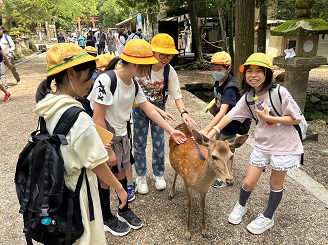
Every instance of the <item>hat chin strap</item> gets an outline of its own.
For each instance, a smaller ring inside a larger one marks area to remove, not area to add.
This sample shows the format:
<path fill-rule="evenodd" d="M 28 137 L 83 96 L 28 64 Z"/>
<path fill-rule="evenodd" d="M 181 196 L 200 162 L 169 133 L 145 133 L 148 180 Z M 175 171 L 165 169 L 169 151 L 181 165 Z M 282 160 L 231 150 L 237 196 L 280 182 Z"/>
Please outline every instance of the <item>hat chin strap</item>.
<path fill-rule="evenodd" d="M 74 98 L 76 99 L 80 99 L 81 98 L 76 92 L 72 83 L 72 81 L 69 77 L 69 82 L 72 89 L 74 93 Z"/>

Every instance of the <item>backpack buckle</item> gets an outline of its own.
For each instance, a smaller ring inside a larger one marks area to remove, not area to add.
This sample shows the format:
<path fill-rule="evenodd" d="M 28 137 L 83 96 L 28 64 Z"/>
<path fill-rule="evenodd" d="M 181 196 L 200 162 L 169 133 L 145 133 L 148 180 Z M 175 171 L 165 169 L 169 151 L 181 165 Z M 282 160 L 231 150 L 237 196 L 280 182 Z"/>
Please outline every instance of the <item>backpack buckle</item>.
<path fill-rule="evenodd" d="M 45 208 L 41 208 L 41 213 L 40 211 L 39 217 L 48 217 L 49 215 L 48 210 L 50 209 L 47 207 Z"/>

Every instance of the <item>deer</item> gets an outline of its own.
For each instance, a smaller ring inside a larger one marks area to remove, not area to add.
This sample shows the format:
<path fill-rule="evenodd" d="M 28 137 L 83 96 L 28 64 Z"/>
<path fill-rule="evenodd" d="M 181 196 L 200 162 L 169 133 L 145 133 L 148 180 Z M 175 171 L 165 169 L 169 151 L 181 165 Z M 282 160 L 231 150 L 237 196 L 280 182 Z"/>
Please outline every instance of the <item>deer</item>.
<path fill-rule="evenodd" d="M 183 123 L 175 128 L 185 134 L 188 140 L 182 144 L 177 144 L 171 137 L 169 141 L 169 155 L 170 163 L 175 172 L 173 183 L 169 196 L 170 201 L 174 197 L 176 180 L 178 175 L 182 177 L 184 183 L 187 202 L 187 210 L 188 216 L 184 236 L 189 242 L 191 239 L 191 235 L 190 230 L 192 198 L 193 192 L 200 194 L 200 203 L 202 224 L 201 225 L 201 234 L 204 238 L 208 238 L 208 236 L 205 225 L 205 216 L 204 212 L 205 206 L 205 199 L 207 192 L 214 180 L 218 177 L 226 183 L 233 180 L 232 173 L 232 169 L 233 153 L 229 150 L 237 148 L 244 144 L 248 137 L 248 135 L 242 135 L 238 137 L 231 144 L 227 141 L 213 140 L 209 139 L 192 128 Z"/>

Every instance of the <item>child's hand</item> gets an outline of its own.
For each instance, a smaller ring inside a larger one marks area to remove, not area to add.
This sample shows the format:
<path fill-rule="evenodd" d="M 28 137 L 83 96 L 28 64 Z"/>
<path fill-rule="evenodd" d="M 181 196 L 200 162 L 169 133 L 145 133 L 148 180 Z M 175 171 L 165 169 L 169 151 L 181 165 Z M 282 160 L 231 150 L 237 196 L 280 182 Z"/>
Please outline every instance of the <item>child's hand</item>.
<path fill-rule="evenodd" d="M 123 187 L 118 190 L 116 190 L 117 195 L 121 201 L 121 205 L 120 203 L 119 207 L 121 209 L 126 205 L 127 201 L 127 193 L 124 189 Z"/>
<path fill-rule="evenodd" d="M 209 131 L 204 128 L 204 129 L 198 131 L 199 133 L 205 136 L 207 136 L 207 135 Z"/>
<path fill-rule="evenodd" d="M 176 121 L 176 118 L 171 114 L 165 111 L 164 111 L 160 113 L 163 118 L 169 120 Z"/>
<path fill-rule="evenodd" d="M 269 110 L 267 105 L 265 104 L 267 103 L 263 103 L 262 105 L 264 109 L 265 110 L 260 110 L 256 107 L 255 106 L 255 111 L 257 114 L 259 119 L 264 120 L 262 121 L 266 121 L 266 123 L 270 126 L 274 124 L 275 123 L 268 122 L 268 121 L 271 116 L 269 113 Z"/>
<path fill-rule="evenodd" d="M 111 148 L 107 150 L 108 152 L 109 160 L 107 161 L 107 165 L 111 167 L 114 166 L 116 166 L 117 162 L 116 164 L 116 157 L 115 153 L 112 148 Z"/>
<path fill-rule="evenodd" d="M 191 125 L 196 126 L 197 124 L 187 113 L 183 113 L 185 114 L 182 114 L 182 118 L 183 122 L 187 124 L 187 125 Z"/>
<path fill-rule="evenodd" d="M 177 130 L 173 130 L 170 134 L 172 138 L 177 144 L 181 144 L 187 141 L 187 139 L 185 135 L 185 133 L 184 135 L 181 131 Z"/>

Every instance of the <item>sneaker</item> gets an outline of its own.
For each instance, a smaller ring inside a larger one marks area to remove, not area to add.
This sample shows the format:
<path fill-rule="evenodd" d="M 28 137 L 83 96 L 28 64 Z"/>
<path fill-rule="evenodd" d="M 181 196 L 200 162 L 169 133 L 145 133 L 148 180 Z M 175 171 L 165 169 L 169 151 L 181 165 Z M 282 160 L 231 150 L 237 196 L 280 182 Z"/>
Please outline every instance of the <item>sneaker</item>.
<path fill-rule="evenodd" d="M 264 232 L 274 226 L 274 220 L 273 216 L 272 219 L 267 218 L 261 214 L 258 217 L 249 224 L 247 226 L 247 230 L 252 233 L 258 235 L 264 233 Z"/>
<path fill-rule="evenodd" d="M 6 88 L 4 89 L 8 89 L 8 85 L 5 83 L 6 84 L 1 84 Z"/>
<path fill-rule="evenodd" d="M 160 190 L 165 190 L 166 188 L 166 182 L 163 176 L 153 176 L 153 177 L 155 181 L 155 186 L 157 190 L 162 191 Z"/>
<path fill-rule="evenodd" d="M 148 191 L 148 186 L 146 178 L 146 176 L 138 176 L 136 179 L 136 191 L 140 194 L 148 194 L 149 190 Z"/>
<path fill-rule="evenodd" d="M 217 178 L 212 184 L 211 186 L 214 188 L 221 188 L 226 186 L 220 178 Z"/>
<path fill-rule="evenodd" d="M 122 222 L 116 217 L 113 218 L 105 222 L 104 223 L 104 231 L 108 231 L 114 235 L 115 236 L 123 236 L 127 235 L 130 231 L 131 229 L 130 227 L 127 223 L 123 222 Z"/>
<path fill-rule="evenodd" d="M 21 81 L 17 81 L 16 85 L 20 85 L 21 83 Z"/>
<path fill-rule="evenodd" d="M 123 222 L 125 222 L 133 229 L 138 229 L 142 227 L 143 225 L 143 223 L 140 218 L 136 216 L 130 208 L 126 211 L 124 212 L 120 212 L 118 209 L 118 213 L 117 215 L 119 220 Z"/>
<path fill-rule="evenodd" d="M 243 217 L 247 211 L 247 210 L 246 206 L 242 206 L 237 202 L 233 210 L 229 215 L 228 219 L 229 223 L 237 225 L 238 224 L 241 222 Z"/>
<path fill-rule="evenodd" d="M 134 200 L 135 200 L 135 185 L 133 184 L 134 185 L 129 185 L 127 186 L 128 202 L 130 202 Z"/>
<path fill-rule="evenodd" d="M 3 101 L 8 101 L 11 96 L 11 95 L 8 91 L 7 95 L 6 93 Z"/>

